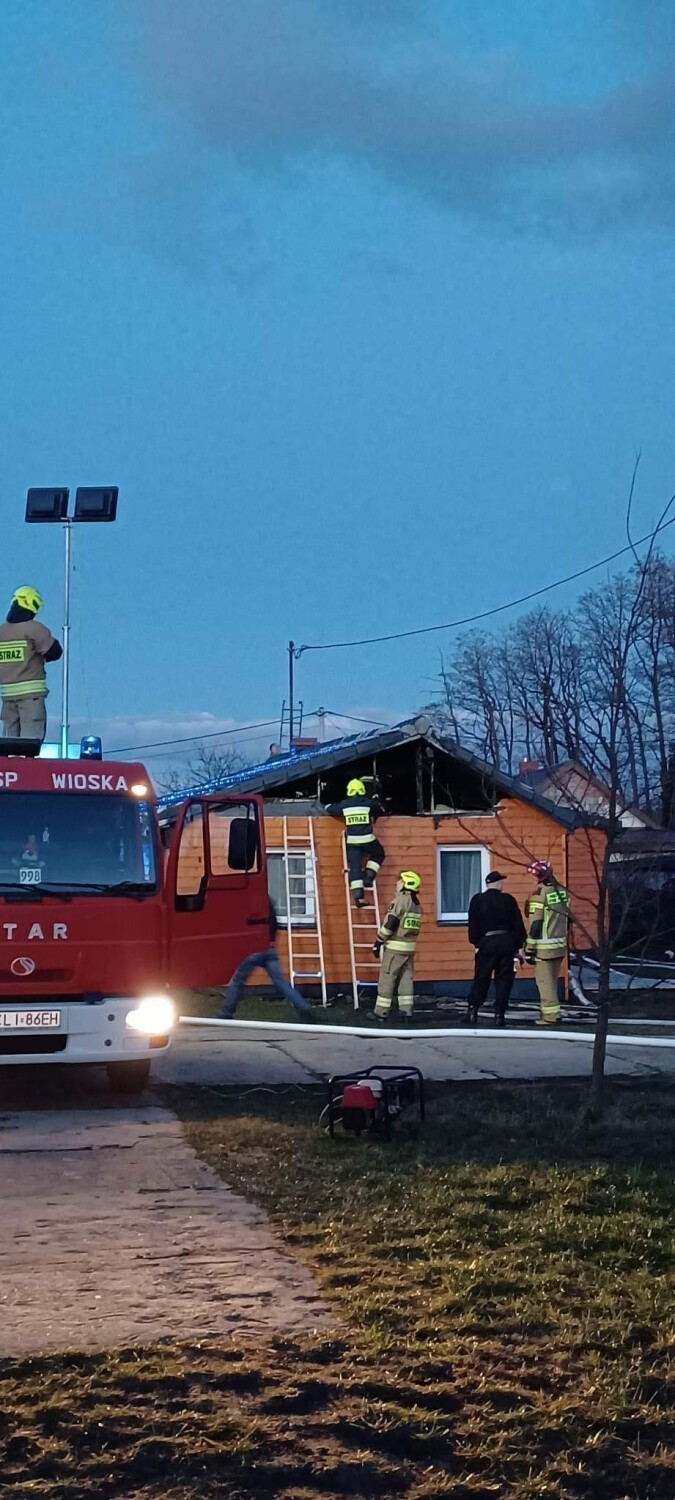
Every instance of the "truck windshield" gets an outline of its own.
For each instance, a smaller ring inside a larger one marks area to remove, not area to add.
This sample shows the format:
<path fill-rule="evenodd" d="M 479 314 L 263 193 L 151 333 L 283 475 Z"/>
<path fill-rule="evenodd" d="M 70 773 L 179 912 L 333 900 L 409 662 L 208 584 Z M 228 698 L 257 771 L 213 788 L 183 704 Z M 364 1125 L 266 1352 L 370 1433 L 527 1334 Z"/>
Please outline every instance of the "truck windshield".
<path fill-rule="evenodd" d="M 142 893 L 156 889 L 157 877 L 153 811 L 150 804 L 123 796 L 82 793 L 10 793 L 0 794 L 0 894 L 4 887 L 49 891 L 54 889 L 86 892 L 88 886 L 103 894 L 119 886 Z"/>

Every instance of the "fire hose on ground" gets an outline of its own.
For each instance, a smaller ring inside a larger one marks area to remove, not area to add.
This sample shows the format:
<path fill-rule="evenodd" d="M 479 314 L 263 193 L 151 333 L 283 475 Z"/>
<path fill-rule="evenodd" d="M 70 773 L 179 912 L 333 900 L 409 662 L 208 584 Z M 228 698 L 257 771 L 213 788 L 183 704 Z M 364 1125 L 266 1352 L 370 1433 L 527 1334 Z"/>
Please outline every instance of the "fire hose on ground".
<path fill-rule="evenodd" d="M 488 1038 L 505 1042 L 529 1040 L 579 1042 L 594 1044 L 594 1031 L 564 1031 L 555 1026 L 543 1028 L 507 1028 L 503 1029 L 474 1027 L 436 1028 L 409 1027 L 405 1029 L 382 1027 L 376 1028 L 315 1023 L 225 1019 L 209 1017 L 180 1016 L 179 1023 L 184 1026 L 258 1032 L 290 1034 L 296 1036 L 329 1036 L 338 1040 L 345 1036 L 379 1041 L 381 1045 L 394 1040 L 409 1043 L 429 1041 Z M 675 1048 L 675 1037 L 650 1037 L 609 1033 L 607 1037 L 607 1047 Z M 653 1021 L 656 1026 L 669 1023 Z"/>

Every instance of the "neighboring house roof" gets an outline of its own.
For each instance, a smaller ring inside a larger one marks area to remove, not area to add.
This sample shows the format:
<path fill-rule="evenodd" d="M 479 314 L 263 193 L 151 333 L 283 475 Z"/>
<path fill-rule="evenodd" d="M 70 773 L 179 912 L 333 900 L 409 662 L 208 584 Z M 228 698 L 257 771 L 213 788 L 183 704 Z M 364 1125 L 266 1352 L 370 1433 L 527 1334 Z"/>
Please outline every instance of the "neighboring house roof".
<path fill-rule="evenodd" d="M 600 816 L 608 807 L 611 795 L 610 788 L 603 780 L 578 761 L 570 759 L 555 765 L 543 766 L 521 773 L 520 779 L 543 796 L 555 802 L 568 797 L 570 806 L 581 807 Z M 658 826 L 650 816 L 638 808 L 619 799 L 617 805 L 618 814 L 626 826 L 637 828 L 652 828 Z"/>
<path fill-rule="evenodd" d="M 288 788 L 314 774 L 320 774 L 370 755 L 377 756 L 406 743 L 424 742 L 446 756 L 456 764 L 474 772 L 500 796 L 516 798 L 536 808 L 558 823 L 570 829 L 585 826 L 604 826 L 602 819 L 595 818 L 578 809 L 555 803 L 530 786 L 484 762 L 470 751 L 437 733 L 425 716 L 389 727 L 355 734 L 266 761 L 213 781 L 166 794 L 159 798 L 160 811 L 177 806 L 192 796 L 236 790 L 265 793 Z"/>
<path fill-rule="evenodd" d="M 614 843 L 613 848 L 617 857 L 633 858 L 642 857 L 646 859 L 652 857 L 671 856 L 675 857 L 675 830 L 659 828 L 632 828 L 619 833 Z"/>

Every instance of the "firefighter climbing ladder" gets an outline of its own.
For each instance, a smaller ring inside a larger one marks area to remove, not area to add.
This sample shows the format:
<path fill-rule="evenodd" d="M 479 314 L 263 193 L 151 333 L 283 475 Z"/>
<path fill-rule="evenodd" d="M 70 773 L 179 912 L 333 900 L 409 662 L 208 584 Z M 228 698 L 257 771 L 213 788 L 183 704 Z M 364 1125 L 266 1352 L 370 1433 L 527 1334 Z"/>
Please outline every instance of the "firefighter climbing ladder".
<path fill-rule="evenodd" d="M 380 925 L 380 914 L 376 883 L 364 891 L 364 905 L 359 908 L 354 907 L 347 864 L 346 841 L 343 835 L 343 857 L 345 890 L 354 1008 L 359 1009 L 359 990 L 369 986 L 377 986 L 380 965 L 372 951 Z"/>
<path fill-rule="evenodd" d="M 283 818 L 283 838 L 286 897 L 288 954 L 290 983 L 294 987 L 297 981 L 316 981 L 320 983 L 323 1007 L 327 1006 L 327 997 L 320 897 L 313 818 Z M 293 911 L 299 901 L 305 913 L 311 914 L 314 925 L 305 927 L 293 922 Z M 302 866 L 298 873 L 290 870 L 292 855 L 302 856 Z M 289 832 L 289 823 L 293 825 L 293 832 Z"/>

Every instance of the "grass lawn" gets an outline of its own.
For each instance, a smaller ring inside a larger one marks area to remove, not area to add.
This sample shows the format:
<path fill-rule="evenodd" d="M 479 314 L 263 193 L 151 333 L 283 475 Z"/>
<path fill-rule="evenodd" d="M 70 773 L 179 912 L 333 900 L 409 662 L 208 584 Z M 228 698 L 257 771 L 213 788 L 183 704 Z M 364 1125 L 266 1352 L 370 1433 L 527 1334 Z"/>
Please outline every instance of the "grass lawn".
<path fill-rule="evenodd" d="M 363 997 L 359 1009 L 355 1010 L 351 996 L 333 998 L 325 1008 L 318 999 L 313 1002 L 313 1017 L 317 1024 L 336 1027 L 371 1028 L 375 1025 L 374 1014 L 375 991 L 371 990 Z M 294 1023 L 303 1021 L 286 1001 L 273 995 L 264 995 L 251 988 L 243 996 L 237 1010 L 236 1019 L 240 1021 L 260 1021 Z M 416 1000 L 412 1028 L 456 1028 L 465 1024 L 466 1001 L 457 1000 L 439 1004 L 429 997 Z M 218 1017 L 222 1012 L 222 998 L 217 991 L 184 991 L 177 999 L 179 1014 L 203 1017 Z M 486 1005 L 480 1021 L 485 1026 L 494 1025 L 493 1006 Z M 532 1024 L 533 1014 L 525 1016 L 514 1008 L 509 1016 L 512 1021 L 520 1020 L 521 1024 Z M 401 1025 L 401 1019 L 395 1007 L 391 1019 L 392 1030 Z"/>
<path fill-rule="evenodd" d="M 675 1001 L 658 990 L 650 990 L 615 996 L 612 1002 L 612 1017 L 639 1016 L 661 1019 L 665 1021 L 675 1020 Z M 333 1026 L 372 1027 L 375 992 L 371 990 L 366 993 L 358 1010 L 354 1010 L 351 995 L 332 999 L 326 1008 L 314 1001 L 314 1016 L 320 1024 Z M 416 998 L 413 1027 L 453 1029 L 466 1024 L 466 1001 L 454 998 L 439 1003 L 428 995 Z M 267 996 L 250 987 L 244 994 L 237 1010 L 237 1019 L 292 1022 L 300 1019 L 286 1002 L 273 995 Z M 184 991 L 178 998 L 179 1014 L 208 1017 L 221 1015 L 222 997 L 216 990 Z M 564 1030 L 579 1028 L 585 1031 L 595 1024 L 595 1010 L 577 1008 L 565 1012 Z M 525 1010 L 517 999 L 509 1010 L 509 1025 L 532 1026 L 536 1017 L 532 1001 Z M 479 1024 L 483 1027 L 494 1026 L 494 1006 L 488 1001 L 481 1011 Z M 391 1025 L 396 1026 L 401 1022 L 395 1009 Z M 650 1035 L 658 1035 L 658 1028 L 650 1029 Z M 664 1034 L 673 1034 L 667 1026 Z"/>
<path fill-rule="evenodd" d="M 275 995 L 265 996 L 251 988 L 243 995 L 237 1010 L 236 1019 L 291 1023 L 302 1020 L 287 1002 Z M 350 998 L 340 998 L 332 1001 L 324 1008 L 318 1000 L 313 1002 L 313 1012 L 317 1022 L 322 1025 L 368 1027 L 373 1025 L 374 991 L 356 1011 Z M 179 1014 L 209 1017 L 221 1015 L 222 998 L 217 991 L 184 991 L 178 998 Z M 457 1018 L 442 1010 L 431 1020 L 432 1011 L 428 1008 L 415 1018 L 419 1025 L 457 1025 Z"/>
<path fill-rule="evenodd" d="M 258 993 L 252 986 L 244 993 L 237 1009 L 236 1020 L 259 1020 L 291 1022 L 298 1019 L 296 1013 L 288 1003 L 272 993 L 268 996 Z M 372 1022 L 372 1006 L 375 1001 L 367 1001 L 364 1009 L 355 1012 L 352 1002 L 345 999 L 333 1002 L 325 1008 L 318 1002 L 314 1002 L 315 1015 L 321 1024 L 367 1024 Z M 179 1014 L 210 1017 L 221 1015 L 222 997 L 217 990 L 183 991 L 178 998 Z"/>
<path fill-rule="evenodd" d="M 577 1132 L 579 1085 L 444 1085 L 432 1090 L 426 1128 L 405 1119 L 390 1145 L 367 1139 L 330 1141 L 316 1125 L 322 1098 L 314 1089 L 258 1093 L 239 1099 L 228 1090 L 172 1091 L 170 1101 L 183 1117 L 190 1139 L 229 1183 L 266 1207 L 296 1254 L 313 1268 L 336 1312 L 335 1334 L 276 1341 L 272 1346 L 166 1347 L 99 1357 L 75 1355 L 0 1365 L 0 1493 L 14 1500 L 38 1496 L 56 1500 L 208 1500 L 222 1496 L 314 1500 L 334 1497 L 481 1500 L 671 1500 L 675 1497 L 675 1244 L 675 1098 L 669 1084 L 610 1084 L 607 1118 L 589 1139 Z"/>

